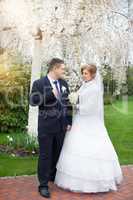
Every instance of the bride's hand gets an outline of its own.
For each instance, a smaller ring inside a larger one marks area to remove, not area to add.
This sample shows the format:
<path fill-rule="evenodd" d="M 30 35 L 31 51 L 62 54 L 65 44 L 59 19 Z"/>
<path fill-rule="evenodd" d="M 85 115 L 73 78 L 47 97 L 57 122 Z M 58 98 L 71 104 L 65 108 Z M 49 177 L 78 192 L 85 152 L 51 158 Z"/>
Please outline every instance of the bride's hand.
<path fill-rule="evenodd" d="M 70 131 L 71 129 L 71 125 L 68 125 L 67 127 L 67 131 Z"/>

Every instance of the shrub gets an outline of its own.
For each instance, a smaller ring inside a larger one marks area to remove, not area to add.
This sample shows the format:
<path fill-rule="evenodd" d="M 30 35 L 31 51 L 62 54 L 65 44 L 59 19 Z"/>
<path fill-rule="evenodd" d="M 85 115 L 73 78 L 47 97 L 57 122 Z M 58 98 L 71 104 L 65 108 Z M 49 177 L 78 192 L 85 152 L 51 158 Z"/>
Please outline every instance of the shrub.
<path fill-rule="evenodd" d="M 28 97 L 30 82 L 30 65 L 14 64 L 8 69 L 4 69 L 0 71 L 0 100 L 1 98 L 0 107 L 0 131 L 3 132 L 12 132 L 20 130 L 20 131 L 24 131 L 27 124 L 28 114 Z"/>

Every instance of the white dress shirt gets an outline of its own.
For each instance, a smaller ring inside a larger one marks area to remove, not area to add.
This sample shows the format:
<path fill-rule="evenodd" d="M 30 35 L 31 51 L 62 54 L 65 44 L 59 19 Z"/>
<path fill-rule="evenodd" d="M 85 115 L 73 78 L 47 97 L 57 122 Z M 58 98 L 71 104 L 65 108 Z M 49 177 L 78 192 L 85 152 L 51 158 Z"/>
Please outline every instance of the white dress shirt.
<path fill-rule="evenodd" d="M 60 92 L 60 85 L 58 80 L 51 79 L 53 78 L 48 75 L 47 76 L 53 89 L 57 90 L 56 85 L 55 87 L 54 81 L 57 81 L 57 85 Z"/>

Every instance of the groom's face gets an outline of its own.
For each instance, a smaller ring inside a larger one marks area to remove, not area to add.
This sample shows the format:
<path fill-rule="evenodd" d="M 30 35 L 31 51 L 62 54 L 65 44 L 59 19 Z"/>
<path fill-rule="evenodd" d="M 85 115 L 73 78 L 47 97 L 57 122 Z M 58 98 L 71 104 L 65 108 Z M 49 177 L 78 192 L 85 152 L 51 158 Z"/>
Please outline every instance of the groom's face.
<path fill-rule="evenodd" d="M 63 78 L 64 78 L 65 74 L 65 65 L 64 64 L 60 64 L 57 66 L 55 66 L 54 71 L 55 74 L 58 79 Z"/>

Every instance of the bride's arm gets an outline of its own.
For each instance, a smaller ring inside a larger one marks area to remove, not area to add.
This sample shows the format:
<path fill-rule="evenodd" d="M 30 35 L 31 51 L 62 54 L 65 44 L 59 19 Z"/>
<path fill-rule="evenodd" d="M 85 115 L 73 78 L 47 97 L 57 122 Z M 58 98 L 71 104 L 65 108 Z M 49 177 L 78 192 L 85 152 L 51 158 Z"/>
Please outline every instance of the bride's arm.
<path fill-rule="evenodd" d="M 97 112 L 98 106 L 98 96 L 96 92 L 94 90 L 94 93 L 89 93 L 89 92 L 82 96 L 83 95 L 79 96 L 79 113 L 82 115 L 89 115 L 93 114 L 91 115 L 95 114 L 96 110 Z"/>

